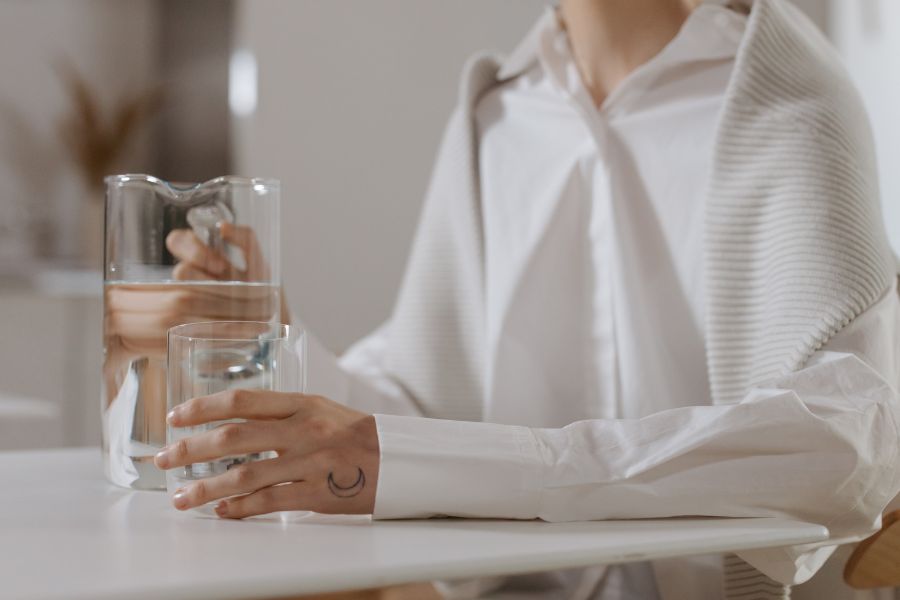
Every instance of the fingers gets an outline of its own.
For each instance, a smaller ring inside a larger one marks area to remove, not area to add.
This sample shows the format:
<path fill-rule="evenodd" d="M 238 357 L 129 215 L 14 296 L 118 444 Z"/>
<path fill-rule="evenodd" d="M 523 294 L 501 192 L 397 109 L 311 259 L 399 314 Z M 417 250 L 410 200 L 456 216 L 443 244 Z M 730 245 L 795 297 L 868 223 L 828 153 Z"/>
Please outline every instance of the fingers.
<path fill-rule="evenodd" d="M 179 281 L 203 281 L 216 280 L 217 278 L 203 270 L 194 266 L 187 262 L 182 261 L 176 264 L 172 272 L 172 278 Z"/>
<path fill-rule="evenodd" d="M 174 427 L 183 427 L 202 424 L 208 422 L 238 418 L 263 420 L 268 419 L 283 419 L 293 415 L 300 409 L 299 394 L 255 390 L 233 389 L 207 396 L 194 398 L 174 408 L 167 417 L 168 423 Z"/>
<path fill-rule="evenodd" d="M 264 286 L 194 286 L 189 288 L 163 285 L 156 286 L 144 285 L 133 286 L 125 285 L 117 285 L 106 290 L 106 303 L 108 312 L 191 314 L 208 314 L 212 316 L 255 315 L 266 316 L 267 321 L 274 309 L 274 302 L 271 289 Z"/>
<path fill-rule="evenodd" d="M 311 510 L 314 503 L 311 497 L 313 486 L 301 481 L 263 488 L 247 495 L 221 501 L 215 508 L 217 515 L 224 518 L 238 519 L 277 511 L 296 510 Z"/>
<path fill-rule="evenodd" d="M 269 270 L 255 234 L 250 227 L 223 223 L 220 228 L 223 240 L 241 249 L 247 267 L 243 272 L 235 268 L 224 256 L 208 247 L 189 229 L 177 229 L 170 232 L 166 239 L 166 247 L 180 262 L 172 273 L 177 280 L 201 280 L 231 278 L 242 280 L 266 280 L 269 276 Z"/>
<path fill-rule="evenodd" d="M 224 240 L 238 247 L 243 252 L 246 265 L 246 278 L 255 280 L 268 279 L 269 275 L 267 265 L 255 234 L 250 227 L 237 225 L 229 223 L 223 223 L 221 227 L 222 236 Z"/>
<path fill-rule="evenodd" d="M 225 275 L 229 269 L 230 265 L 224 257 L 204 244 L 191 229 L 174 229 L 166 236 L 166 247 L 178 260 L 188 263 L 194 267 L 218 277 Z"/>
<path fill-rule="evenodd" d="M 106 322 L 108 335 L 116 336 L 121 347 L 128 352 L 138 355 L 146 354 L 155 356 L 166 353 L 166 332 L 168 328 L 182 322 L 180 318 L 170 315 L 163 314 L 123 313 L 109 313 Z"/>
<path fill-rule="evenodd" d="M 246 463 L 231 468 L 224 474 L 201 480 L 186 486 L 177 492 L 173 498 L 173 505 L 181 511 L 206 504 L 220 499 L 249 493 L 284 482 L 297 481 L 302 479 L 301 475 L 304 460 L 276 458 Z"/>
<path fill-rule="evenodd" d="M 270 290 L 253 286 L 237 287 L 224 290 L 214 286 L 199 286 L 189 289 L 180 289 L 167 286 L 149 289 L 145 286 L 118 286 L 106 290 L 107 333 L 121 338 L 123 347 L 133 351 L 165 349 L 166 333 L 168 328 L 182 323 L 218 320 L 269 321 L 276 310 Z"/>
<path fill-rule="evenodd" d="M 235 419 L 249 419 L 240 423 L 227 423 L 213 430 L 180 440 L 157 454 L 156 465 L 164 469 L 231 456 L 274 450 L 279 458 L 261 463 L 237 466 L 233 471 L 208 480 L 195 481 L 178 492 L 173 500 L 177 508 L 186 509 L 227 497 L 216 509 L 221 517 L 238 518 L 280 510 L 312 510 L 325 513 L 370 514 L 374 508 L 380 461 L 380 450 L 374 418 L 319 396 L 258 390 L 230 390 L 189 400 L 171 412 L 167 421 L 174 427 L 195 426 L 206 422 Z"/>
<path fill-rule="evenodd" d="M 166 447 L 155 456 L 155 465 L 161 469 L 169 469 L 190 464 L 209 461 L 223 457 L 278 450 L 277 436 L 273 434 L 274 427 L 272 423 L 258 421 L 242 423 L 227 423 L 205 432 L 186 438 Z"/>
<path fill-rule="evenodd" d="M 308 510 L 326 514 L 371 514 L 374 507 L 375 489 L 374 484 L 367 485 L 363 469 L 347 466 L 339 469 L 341 479 L 346 479 L 346 485 L 339 488 L 334 488 L 338 474 L 329 466 L 337 463 L 327 460 L 328 452 L 298 460 L 296 471 L 304 473 L 302 481 L 295 477 L 287 479 L 288 483 L 266 487 L 242 496 L 230 497 L 219 502 L 215 510 L 219 517 L 238 519 L 271 512 L 290 510 Z"/>

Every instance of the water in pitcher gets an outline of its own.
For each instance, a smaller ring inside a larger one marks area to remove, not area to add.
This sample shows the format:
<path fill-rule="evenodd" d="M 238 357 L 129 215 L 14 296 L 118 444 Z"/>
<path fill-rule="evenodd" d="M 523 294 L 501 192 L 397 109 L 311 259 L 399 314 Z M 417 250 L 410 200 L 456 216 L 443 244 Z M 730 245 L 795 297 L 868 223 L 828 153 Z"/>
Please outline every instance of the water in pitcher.
<path fill-rule="evenodd" d="M 144 283 L 111 281 L 104 285 L 104 346 L 102 419 L 105 468 L 108 479 L 119 485 L 142 489 L 157 489 L 165 487 L 165 475 L 153 465 L 153 456 L 166 443 L 166 331 L 173 326 L 190 322 L 223 320 L 276 322 L 280 320 L 280 286 L 262 283 L 203 281 L 179 281 Z"/>

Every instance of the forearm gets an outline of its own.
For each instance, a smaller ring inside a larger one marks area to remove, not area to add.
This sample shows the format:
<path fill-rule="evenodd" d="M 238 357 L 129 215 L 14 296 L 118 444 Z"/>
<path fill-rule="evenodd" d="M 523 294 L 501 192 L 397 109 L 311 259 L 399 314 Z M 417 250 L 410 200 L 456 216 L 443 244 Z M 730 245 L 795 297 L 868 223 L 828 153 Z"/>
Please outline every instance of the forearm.
<path fill-rule="evenodd" d="M 539 518 L 552 521 L 693 515 L 738 516 L 785 516 L 829 524 L 835 534 L 868 528 L 897 489 L 897 400 L 895 392 L 874 372 L 853 356 L 845 356 L 842 363 L 830 362 L 783 379 L 777 389 L 757 389 L 738 405 L 690 407 L 661 412 L 639 420 L 595 420 L 579 422 L 557 430 L 377 417 L 383 462 L 375 511 L 377 517 L 425 516 L 429 514 L 482 517 Z M 823 390 L 818 383 L 825 373 L 835 385 Z"/>
<path fill-rule="evenodd" d="M 635 518 L 698 515 L 734 517 L 782 516 L 826 524 L 836 536 L 868 529 L 897 488 L 897 459 L 896 395 L 888 387 L 875 385 L 837 397 L 810 397 L 801 390 L 757 390 L 739 405 L 675 409 L 635 421 L 580 422 L 558 430 L 536 430 L 535 435 L 542 454 L 543 487 L 539 517 L 551 521 L 580 519 Z"/>

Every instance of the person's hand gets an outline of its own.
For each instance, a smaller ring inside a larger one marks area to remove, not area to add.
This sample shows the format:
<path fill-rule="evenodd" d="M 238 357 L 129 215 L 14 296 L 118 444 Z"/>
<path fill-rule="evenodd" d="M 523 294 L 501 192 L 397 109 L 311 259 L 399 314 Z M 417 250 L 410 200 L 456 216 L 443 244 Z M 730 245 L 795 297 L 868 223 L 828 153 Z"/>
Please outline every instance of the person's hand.
<path fill-rule="evenodd" d="M 191 229 L 176 229 L 171 231 L 166 238 L 166 247 L 178 261 L 173 270 L 173 278 L 180 281 L 200 280 L 265 281 L 270 278 L 270 270 L 252 227 L 223 223 L 219 230 L 224 241 L 240 250 L 244 260 L 243 268 L 236 267 L 224 255 L 204 244 Z M 272 315 L 260 318 L 252 312 L 252 308 L 241 306 L 239 302 L 233 309 L 239 314 L 233 317 L 229 316 L 227 320 L 268 320 Z M 290 318 L 286 296 L 282 288 L 280 299 L 281 323 L 290 324 Z"/>
<path fill-rule="evenodd" d="M 269 269 L 252 228 L 225 222 L 220 225 L 219 231 L 224 241 L 240 250 L 244 259 L 244 267 L 240 268 L 231 263 L 226 256 L 203 243 L 191 229 L 174 229 L 166 237 L 166 246 L 169 251 L 178 261 L 173 270 L 173 278 L 177 280 L 220 280 L 243 281 L 264 281 L 269 279 Z"/>
<path fill-rule="evenodd" d="M 216 286 L 153 286 L 124 284 L 111 287 L 106 291 L 107 334 L 117 337 L 117 348 L 128 356 L 164 356 L 166 351 L 166 333 L 169 328 L 183 323 L 220 320 L 269 321 L 277 309 L 277 302 L 281 303 L 282 322 L 289 323 L 289 318 L 285 296 L 273 299 L 271 288 L 248 286 L 237 288 L 220 289 Z M 171 276 L 178 281 L 263 281 L 268 279 L 268 268 L 252 228 L 225 223 L 219 229 L 223 239 L 241 251 L 245 268 L 237 268 L 221 253 L 208 247 L 189 229 L 175 229 L 166 237 L 166 246 L 178 261 Z"/>
<path fill-rule="evenodd" d="M 214 509 L 220 517 L 238 518 L 284 510 L 308 510 L 322 513 L 369 514 L 373 512 L 379 468 L 379 447 L 374 417 L 317 396 L 256 390 L 231 390 L 221 393 L 195 398 L 175 408 L 167 418 L 172 427 L 184 427 L 231 419 L 247 419 L 246 422 L 224 424 L 166 447 L 154 459 L 158 468 L 167 469 L 238 455 L 274 451 L 278 457 L 237 465 L 223 474 L 194 482 L 176 492 L 172 502 L 177 509 L 184 510 L 219 500 Z"/>

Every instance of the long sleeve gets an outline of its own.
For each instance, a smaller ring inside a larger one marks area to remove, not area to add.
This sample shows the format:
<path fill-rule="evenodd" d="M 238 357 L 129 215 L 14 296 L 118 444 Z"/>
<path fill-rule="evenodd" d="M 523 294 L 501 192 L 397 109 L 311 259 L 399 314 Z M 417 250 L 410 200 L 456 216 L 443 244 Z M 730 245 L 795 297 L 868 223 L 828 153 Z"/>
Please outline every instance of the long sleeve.
<path fill-rule="evenodd" d="M 677 408 L 634 420 L 586 420 L 556 430 L 378 415 L 377 419 L 382 455 L 375 514 L 378 519 L 439 515 L 478 517 L 537 518 L 553 521 L 698 515 L 741 517 L 782 516 L 825 524 L 835 537 L 865 534 L 875 526 L 884 507 L 900 490 L 900 464 L 897 337 L 900 309 L 895 289 L 836 336 L 800 370 L 750 391 L 739 404 Z"/>

